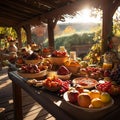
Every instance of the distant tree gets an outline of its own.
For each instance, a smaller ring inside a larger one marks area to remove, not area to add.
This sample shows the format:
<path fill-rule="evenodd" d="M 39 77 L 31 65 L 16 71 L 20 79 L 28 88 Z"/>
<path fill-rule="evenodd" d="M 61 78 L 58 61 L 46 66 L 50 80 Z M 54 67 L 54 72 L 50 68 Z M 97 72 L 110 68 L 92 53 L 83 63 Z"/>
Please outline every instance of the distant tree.
<path fill-rule="evenodd" d="M 0 34 L 5 34 L 5 36 L 11 36 L 15 39 L 17 36 L 15 29 L 14 29 L 11 27 L 0 27 Z"/>

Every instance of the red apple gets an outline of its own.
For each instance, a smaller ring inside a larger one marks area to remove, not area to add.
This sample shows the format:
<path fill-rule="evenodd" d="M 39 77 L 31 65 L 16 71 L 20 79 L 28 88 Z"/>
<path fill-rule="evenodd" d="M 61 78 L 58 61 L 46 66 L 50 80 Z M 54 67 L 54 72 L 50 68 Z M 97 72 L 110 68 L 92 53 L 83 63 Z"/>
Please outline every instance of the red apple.
<path fill-rule="evenodd" d="M 66 75 L 70 73 L 70 71 L 63 65 L 61 66 L 60 66 L 57 72 L 58 75 Z"/>
<path fill-rule="evenodd" d="M 77 98 L 79 94 L 79 92 L 77 90 L 73 89 L 69 91 L 68 92 L 68 98 L 71 103 L 73 103 L 77 102 Z"/>

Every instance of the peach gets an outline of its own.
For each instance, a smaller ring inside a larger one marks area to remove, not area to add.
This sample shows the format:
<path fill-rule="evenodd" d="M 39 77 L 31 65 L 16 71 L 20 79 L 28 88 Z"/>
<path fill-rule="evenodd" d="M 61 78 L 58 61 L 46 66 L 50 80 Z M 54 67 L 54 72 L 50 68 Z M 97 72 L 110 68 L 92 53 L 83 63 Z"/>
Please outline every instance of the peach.
<path fill-rule="evenodd" d="M 83 107 L 88 108 L 91 103 L 91 99 L 89 95 L 89 93 L 80 93 L 78 96 L 77 103 L 78 101 L 79 106 Z"/>

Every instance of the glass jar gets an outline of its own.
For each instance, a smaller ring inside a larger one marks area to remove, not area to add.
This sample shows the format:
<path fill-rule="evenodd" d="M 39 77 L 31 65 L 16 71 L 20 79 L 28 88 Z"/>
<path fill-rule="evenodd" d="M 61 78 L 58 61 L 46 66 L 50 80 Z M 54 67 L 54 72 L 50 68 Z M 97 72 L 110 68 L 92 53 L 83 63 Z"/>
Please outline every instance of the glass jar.
<path fill-rule="evenodd" d="M 103 69 L 105 70 L 112 69 L 113 65 L 111 62 L 104 62 L 103 65 Z"/>
<path fill-rule="evenodd" d="M 77 59 L 76 55 L 76 51 L 70 51 L 70 59 L 75 60 Z"/>

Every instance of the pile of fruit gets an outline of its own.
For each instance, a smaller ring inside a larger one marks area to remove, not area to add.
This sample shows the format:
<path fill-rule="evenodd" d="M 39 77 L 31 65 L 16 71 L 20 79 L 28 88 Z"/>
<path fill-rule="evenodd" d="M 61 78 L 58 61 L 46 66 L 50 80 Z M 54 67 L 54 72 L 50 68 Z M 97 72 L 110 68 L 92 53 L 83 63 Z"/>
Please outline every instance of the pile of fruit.
<path fill-rule="evenodd" d="M 70 71 L 63 65 L 59 67 L 57 71 L 57 74 L 60 75 L 65 75 L 70 74 Z"/>
<path fill-rule="evenodd" d="M 96 86 L 96 90 L 97 88 L 98 90 L 103 92 L 107 92 L 112 95 L 116 95 L 120 94 L 120 86 L 117 85 L 110 81 L 105 81 L 104 83 L 100 83 Z"/>
<path fill-rule="evenodd" d="M 101 92 L 95 89 L 91 90 L 92 91 L 88 90 L 87 89 L 87 93 L 86 90 L 82 89 L 78 88 L 80 89 L 76 88 L 78 89 L 72 89 L 67 92 L 68 98 L 70 103 L 77 105 L 84 108 L 102 108 L 106 106 L 112 102 L 112 98 L 111 97 L 109 94 L 110 93 L 105 92 Z"/>
<path fill-rule="evenodd" d="M 103 78 L 103 74 L 104 72 L 102 68 L 98 67 L 91 67 L 89 66 L 85 68 L 81 68 L 80 71 L 80 75 L 82 76 L 86 76 L 87 75 L 89 77 L 96 79 Z"/>
<path fill-rule="evenodd" d="M 42 71 L 46 69 L 44 66 L 31 64 L 26 64 L 28 65 L 24 64 L 26 65 L 22 65 L 19 71 L 23 73 L 40 73 L 38 72 Z"/>
<path fill-rule="evenodd" d="M 55 50 L 53 51 L 51 56 L 54 57 L 66 57 L 67 56 L 67 52 L 65 51 Z"/>
<path fill-rule="evenodd" d="M 62 94 L 68 90 L 70 85 L 70 82 L 68 81 L 63 81 L 57 77 L 51 77 L 53 78 L 49 77 L 46 79 L 45 80 L 43 86 L 47 89 L 51 91 L 57 91 L 61 94 Z"/>
<path fill-rule="evenodd" d="M 29 60 L 36 60 L 44 58 L 43 57 L 34 52 L 33 53 L 27 56 L 26 59 Z"/>

